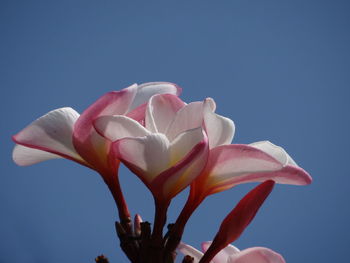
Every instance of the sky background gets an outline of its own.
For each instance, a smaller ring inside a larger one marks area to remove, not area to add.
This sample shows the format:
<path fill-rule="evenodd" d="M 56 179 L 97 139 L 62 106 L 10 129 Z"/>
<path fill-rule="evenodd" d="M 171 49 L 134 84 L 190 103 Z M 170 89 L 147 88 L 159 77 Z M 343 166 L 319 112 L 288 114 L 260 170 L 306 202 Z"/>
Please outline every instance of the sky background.
<path fill-rule="evenodd" d="M 234 245 L 242 249 L 254 246 L 266 246 L 282 254 L 288 263 L 316 263 L 344 262 L 348 259 L 350 239 L 349 171 L 350 97 L 350 33 L 350 5 L 348 1 L 331 0 L 201 1 L 47 1 L 26 1 L 0 0 L 0 82 L 2 103 L 0 105 L 1 123 L 0 230 L 0 263 L 33 263 L 94 262 L 94 258 L 101 253 L 106 254 L 112 263 L 127 261 L 120 249 L 114 230 L 114 222 L 117 218 L 116 209 L 110 194 L 99 176 L 93 171 L 67 160 L 54 160 L 27 167 L 18 167 L 12 162 L 11 153 L 14 145 L 11 136 L 42 115 L 53 109 L 69 106 L 81 112 L 104 93 L 124 88 L 136 82 L 167 81 L 176 83 L 183 87 L 182 100 L 189 102 L 211 97 L 217 102 L 217 112 L 234 120 L 236 127 L 235 143 L 249 143 L 262 140 L 269 140 L 285 148 L 298 164 L 314 176 L 312 185 L 304 187 L 277 185 L 251 225 Z M 188 224 L 183 241 L 199 248 L 201 242 L 213 239 L 221 221 L 237 202 L 255 184 L 249 184 L 209 197 L 195 213 Z M 145 220 L 153 221 L 153 205 L 151 195 L 134 175 L 122 167 L 121 178 L 124 191 L 132 213 L 140 213 Z M 185 191 L 173 202 L 168 219 L 174 221 L 186 197 Z"/>

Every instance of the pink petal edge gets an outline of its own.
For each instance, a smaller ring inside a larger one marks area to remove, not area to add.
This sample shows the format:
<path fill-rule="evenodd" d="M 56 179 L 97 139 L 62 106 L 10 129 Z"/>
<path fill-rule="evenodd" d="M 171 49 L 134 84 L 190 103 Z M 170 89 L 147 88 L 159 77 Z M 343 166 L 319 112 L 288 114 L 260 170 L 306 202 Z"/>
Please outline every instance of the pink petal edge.
<path fill-rule="evenodd" d="M 279 254 L 272 250 L 268 248 L 260 247 L 251 247 L 253 248 L 248 248 L 241 251 L 237 256 L 238 257 L 232 257 L 232 259 L 229 263 L 253 263 L 251 262 L 258 263 L 285 263 L 285 261 L 283 257 Z"/>

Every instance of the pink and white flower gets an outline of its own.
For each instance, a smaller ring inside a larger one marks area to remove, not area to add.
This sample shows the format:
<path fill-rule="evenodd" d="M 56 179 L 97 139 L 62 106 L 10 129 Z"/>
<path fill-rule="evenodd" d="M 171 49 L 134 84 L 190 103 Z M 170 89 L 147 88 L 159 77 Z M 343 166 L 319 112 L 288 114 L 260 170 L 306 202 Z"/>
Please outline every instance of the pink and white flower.
<path fill-rule="evenodd" d="M 260 247 L 254 247 L 242 250 L 242 251 L 230 244 L 219 252 L 213 259 L 211 262 L 214 263 L 285 263 L 284 258 L 279 254 L 268 248 Z M 203 256 L 203 252 L 206 252 L 210 246 L 212 242 L 208 241 L 202 243 L 202 252 L 196 249 L 191 246 L 184 243 L 179 243 L 178 249 L 182 254 L 190 256 L 194 258 L 194 263 L 198 263 Z"/>
<path fill-rule="evenodd" d="M 37 119 L 21 131 L 12 137 L 17 144 L 13 152 L 13 159 L 19 165 L 24 166 L 34 164 L 45 160 L 59 158 L 65 158 L 70 159 L 96 170 L 108 170 L 109 167 L 106 160 L 108 153 L 107 149 L 108 141 L 96 133 L 93 127 L 92 123 L 95 118 L 105 115 L 129 115 L 134 119 L 139 120 L 144 118 L 144 105 L 152 95 L 162 93 L 168 93 L 179 94 L 180 90 L 176 85 L 169 83 L 147 83 L 140 85 L 135 84 L 120 91 L 109 92 L 99 99 L 80 115 L 74 109 L 67 107 L 56 109 Z"/>
<path fill-rule="evenodd" d="M 174 84 L 163 82 L 155 82 L 139 85 L 135 84 L 122 90 L 110 92 L 101 97 L 80 115 L 73 109 L 68 107 L 56 109 L 37 119 L 17 134 L 13 136 L 13 140 L 17 143 L 13 151 L 13 159 L 17 164 L 22 166 L 29 165 L 51 159 L 64 158 L 69 159 L 95 170 L 100 173 L 110 189 L 120 207 L 126 206 L 121 202 L 119 184 L 117 176 L 119 161 L 111 157 L 110 150 L 111 142 L 97 133 L 93 126 L 93 122 L 98 116 L 113 115 L 126 115 L 132 118 L 136 121 L 140 121 L 144 119 L 146 102 L 155 94 L 167 93 L 179 95 L 181 89 Z"/>
<path fill-rule="evenodd" d="M 306 185 L 311 183 L 312 179 L 308 173 L 297 165 L 284 149 L 267 141 L 258 142 L 247 145 L 241 144 L 231 144 L 235 129 L 232 121 L 228 119 L 215 114 L 215 106 L 205 108 L 203 117 L 204 127 L 209 139 L 209 152 L 206 165 L 199 176 L 196 177 L 191 184 L 190 193 L 187 201 L 172 230 L 172 236 L 168 245 L 168 249 L 171 250 L 176 247 L 178 238 L 182 235 L 185 225 L 192 214 L 195 210 L 207 196 L 226 190 L 243 183 L 256 182 L 261 182 L 267 180 L 274 180 L 276 183 L 298 185 Z M 204 104 L 215 105 L 214 100 L 206 100 Z"/>
<path fill-rule="evenodd" d="M 200 176 L 192 183 L 191 196 L 196 198 L 200 203 L 206 196 L 229 189 L 239 184 L 253 182 L 261 182 L 270 179 L 281 184 L 306 185 L 311 183 L 312 179 L 306 171 L 299 167 L 283 148 L 275 145 L 268 141 L 262 141 L 247 145 L 235 144 L 229 144 L 223 145 L 210 149 L 207 165 Z"/>
<path fill-rule="evenodd" d="M 205 165 L 207 158 L 208 141 L 207 136 L 202 127 L 203 103 L 201 102 L 186 104 L 175 95 L 168 94 L 154 95 L 148 103 L 146 110 L 144 123 L 135 121 L 127 116 L 103 116 L 95 120 L 95 127 L 98 132 L 109 140 L 113 142 L 112 148 L 116 158 L 120 160 L 141 179 L 150 190 L 158 201 L 162 201 L 167 202 L 191 183 L 196 176 L 198 176 Z"/>

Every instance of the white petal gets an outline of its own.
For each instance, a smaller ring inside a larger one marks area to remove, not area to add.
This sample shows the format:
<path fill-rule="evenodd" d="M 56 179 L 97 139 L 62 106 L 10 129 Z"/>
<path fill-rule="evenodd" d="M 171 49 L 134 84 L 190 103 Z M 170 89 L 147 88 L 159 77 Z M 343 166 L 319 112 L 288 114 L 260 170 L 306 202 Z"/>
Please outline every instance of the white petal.
<path fill-rule="evenodd" d="M 269 172 L 279 170 L 283 167 L 281 163 L 265 152 L 252 146 L 246 145 L 232 144 L 234 145 L 222 145 L 210 150 L 208 161 L 204 173 L 207 174 L 206 183 L 198 186 L 199 190 L 207 194 L 211 194 L 223 191 L 229 189 L 238 184 L 249 182 L 259 182 L 267 176 L 264 172 Z M 267 178 L 270 179 L 271 175 Z"/>
<path fill-rule="evenodd" d="M 151 82 L 149 83 L 145 83 L 137 86 L 136 90 L 136 94 L 131 105 L 130 106 L 129 111 L 130 111 L 143 104 L 147 102 L 153 95 L 160 94 L 173 94 L 177 95 L 181 92 L 181 88 L 180 88 L 176 85 L 172 83 L 164 82 Z"/>
<path fill-rule="evenodd" d="M 171 158 L 171 164 L 175 164 L 180 160 L 184 158 L 192 149 L 193 147 L 203 140 L 204 137 L 203 132 L 201 127 L 198 128 L 186 131 L 182 133 L 173 140 L 170 146 Z"/>
<path fill-rule="evenodd" d="M 13 159 L 16 164 L 21 166 L 25 166 L 34 164 L 47 160 L 53 159 L 62 158 L 62 157 L 55 154 L 51 154 L 51 153 L 31 148 L 26 147 L 21 145 L 16 145 L 13 150 Z"/>
<path fill-rule="evenodd" d="M 113 146 L 114 150 L 117 155 L 117 157 L 121 160 L 130 168 L 130 165 L 143 172 L 137 175 L 143 176 L 146 181 L 150 182 L 156 176 L 167 168 L 169 167 L 170 156 L 169 149 L 169 142 L 166 137 L 162 134 L 151 134 L 144 137 L 130 138 L 126 138 L 116 141 Z"/>
<path fill-rule="evenodd" d="M 168 127 L 174 118 L 177 111 L 185 105 L 177 96 L 170 94 L 162 94 L 160 95 L 156 95 L 151 98 L 147 106 L 146 114 L 145 119 L 145 124 L 146 128 L 152 132 L 156 133 L 157 132 L 161 133 L 165 133 Z"/>
<path fill-rule="evenodd" d="M 229 257 L 233 255 L 238 254 L 240 250 L 237 248 L 229 244 L 228 246 L 227 246 L 223 249 L 216 255 L 215 256 L 212 261 L 214 263 L 220 263 L 224 262 L 225 263 L 228 261 Z M 212 242 L 213 241 L 202 242 L 202 251 L 205 252 L 207 251 Z"/>
<path fill-rule="evenodd" d="M 204 105 L 204 119 L 206 132 L 208 136 L 210 149 L 220 145 L 230 144 L 234 136 L 235 128 L 233 121 L 230 119 L 219 115 L 215 113 L 212 109 L 213 100 L 209 98 L 205 100 Z"/>
<path fill-rule="evenodd" d="M 78 154 L 75 149 L 72 142 L 73 127 L 79 115 L 74 109 L 66 107 L 54 110 L 41 117 L 33 122 L 16 135 L 13 138 L 16 143 L 24 146 L 41 150 L 56 154 L 83 162 L 82 158 Z"/>
<path fill-rule="evenodd" d="M 177 249 L 183 254 L 186 255 L 188 255 L 194 258 L 194 259 L 193 263 L 198 263 L 201 258 L 203 255 L 203 253 L 193 247 L 182 242 L 178 245 Z"/>
<path fill-rule="evenodd" d="M 273 171 L 281 169 L 283 167 L 276 160 L 264 152 L 258 149 L 253 149 L 256 147 L 251 147 L 246 145 L 233 144 L 235 145 L 226 145 L 213 149 L 210 153 L 210 166 L 212 166 L 211 173 L 222 180 L 226 178 L 231 178 L 239 175 L 260 172 Z"/>
<path fill-rule="evenodd" d="M 240 250 L 236 247 L 230 244 L 223 249 L 221 250 L 224 251 L 228 256 L 231 255 L 236 254 L 240 252 Z M 212 241 L 207 241 L 202 243 L 202 251 L 205 253 L 208 249 L 212 243 Z"/>
<path fill-rule="evenodd" d="M 283 148 L 272 143 L 268 141 L 258 141 L 260 142 L 251 143 L 250 145 L 263 151 L 270 155 L 276 159 L 282 164 L 285 165 L 289 164 L 297 166 L 295 162 L 292 159 L 286 152 Z"/>
<path fill-rule="evenodd" d="M 209 150 L 207 140 L 204 136 L 203 132 L 199 128 L 184 133 L 180 136 L 172 147 L 170 147 L 171 155 L 171 162 L 168 169 L 158 176 L 156 180 L 152 183 L 156 190 L 161 185 L 163 189 L 162 191 L 162 195 L 172 198 L 192 183 L 195 178 L 200 175 L 206 163 Z M 194 145 L 193 144 L 196 140 L 198 143 Z M 190 147 L 189 148 L 189 144 L 194 146 Z M 188 141 L 187 146 L 186 141 Z"/>
<path fill-rule="evenodd" d="M 253 263 L 251 262 L 258 263 L 285 263 L 285 261 L 283 257 L 279 254 L 270 249 L 261 247 L 252 247 L 254 248 L 249 248 L 241 251 L 238 255 L 233 256 L 228 263 Z"/>
<path fill-rule="evenodd" d="M 169 126 L 168 130 L 166 132 L 167 137 L 171 141 L 175 139 L 179 134 L 187 130 L 193 129 L 196 128 L 201 127 L 203 122 L 203 102 L 193 102 L 189 104 L 180 109 L 177 113 L 173 121 Z"/>
<path fill-rule="evenodd" d="M 100 134 L 111 141 L 115 141 L 122 138 L 129 137 L 140 137 L 145 136 L 150 133 L 138 122 L 128 117 L 120 115 L 116 115 L 114 116 L 103 116 L 96 119 L 94 123 L 94 127 L 98 132 Z"/>

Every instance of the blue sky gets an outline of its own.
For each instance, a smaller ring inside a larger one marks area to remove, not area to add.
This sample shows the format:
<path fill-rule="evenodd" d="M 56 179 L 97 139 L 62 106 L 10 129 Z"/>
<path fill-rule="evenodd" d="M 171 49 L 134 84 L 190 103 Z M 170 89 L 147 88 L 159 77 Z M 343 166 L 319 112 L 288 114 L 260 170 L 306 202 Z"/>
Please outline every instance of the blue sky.
<path fill-rule="evenodd" d="M 36 118 L 55 108 L 69 106 L 81 112 L 105 92 L 121 89 L 135 82 L 168 81 L 176 83 L 183 87 L 182 99 L 188 102 L 213 97 L 217 103 L 217 112 L 234 120 L 236 125 L 235 143 L 249 143 L 261 140 L 269 140 L 284 147 L 297 162 L 314 177 L 313 185 L 305 187 L 276 185 L 275 189 L 249 228 L 234 245 L 242 249 L 254 246 L 267 246 L 281 253 L 288 262 L 343 262 L 347 260 L 350 235 L 348 223 L 350 219 L 348 154 L 350 125 L 349 82 L 350 51 L 349 16 L 350 6 L 347 1 L 271 1 L 71 1 L 19 1 L 1 0 L 0 5 L 0 84 L 3 100 L 0 106 L 2 118 L 0 196 L 0 262 L 13 263 L 22 262 L 31 263 L 92 262 L 95 256 L 104 252 L 112 262 L 126 262 L 114 233 L 115 207 L 107 188 L 94 172 L 67 160 L 54 160 L 28 167 L 18 167 L 11 161 L 11 152 L 14 144 L 9 138 Z M 243 185 L 208 198 L 190 220 L 183 240 L 198 248 L 201 241 L 212 240 L 221 221 L 237 202 L 254 185 Z M 151 195 L 133 174 L 122 168 L 120 177 L 132 213 L 139 213 L 147 220 L 153 220 L 153 209 Z M 174 220 L 186 196 L 185 191 L 173 203 L 169 216 L 170 221 Z"/>

